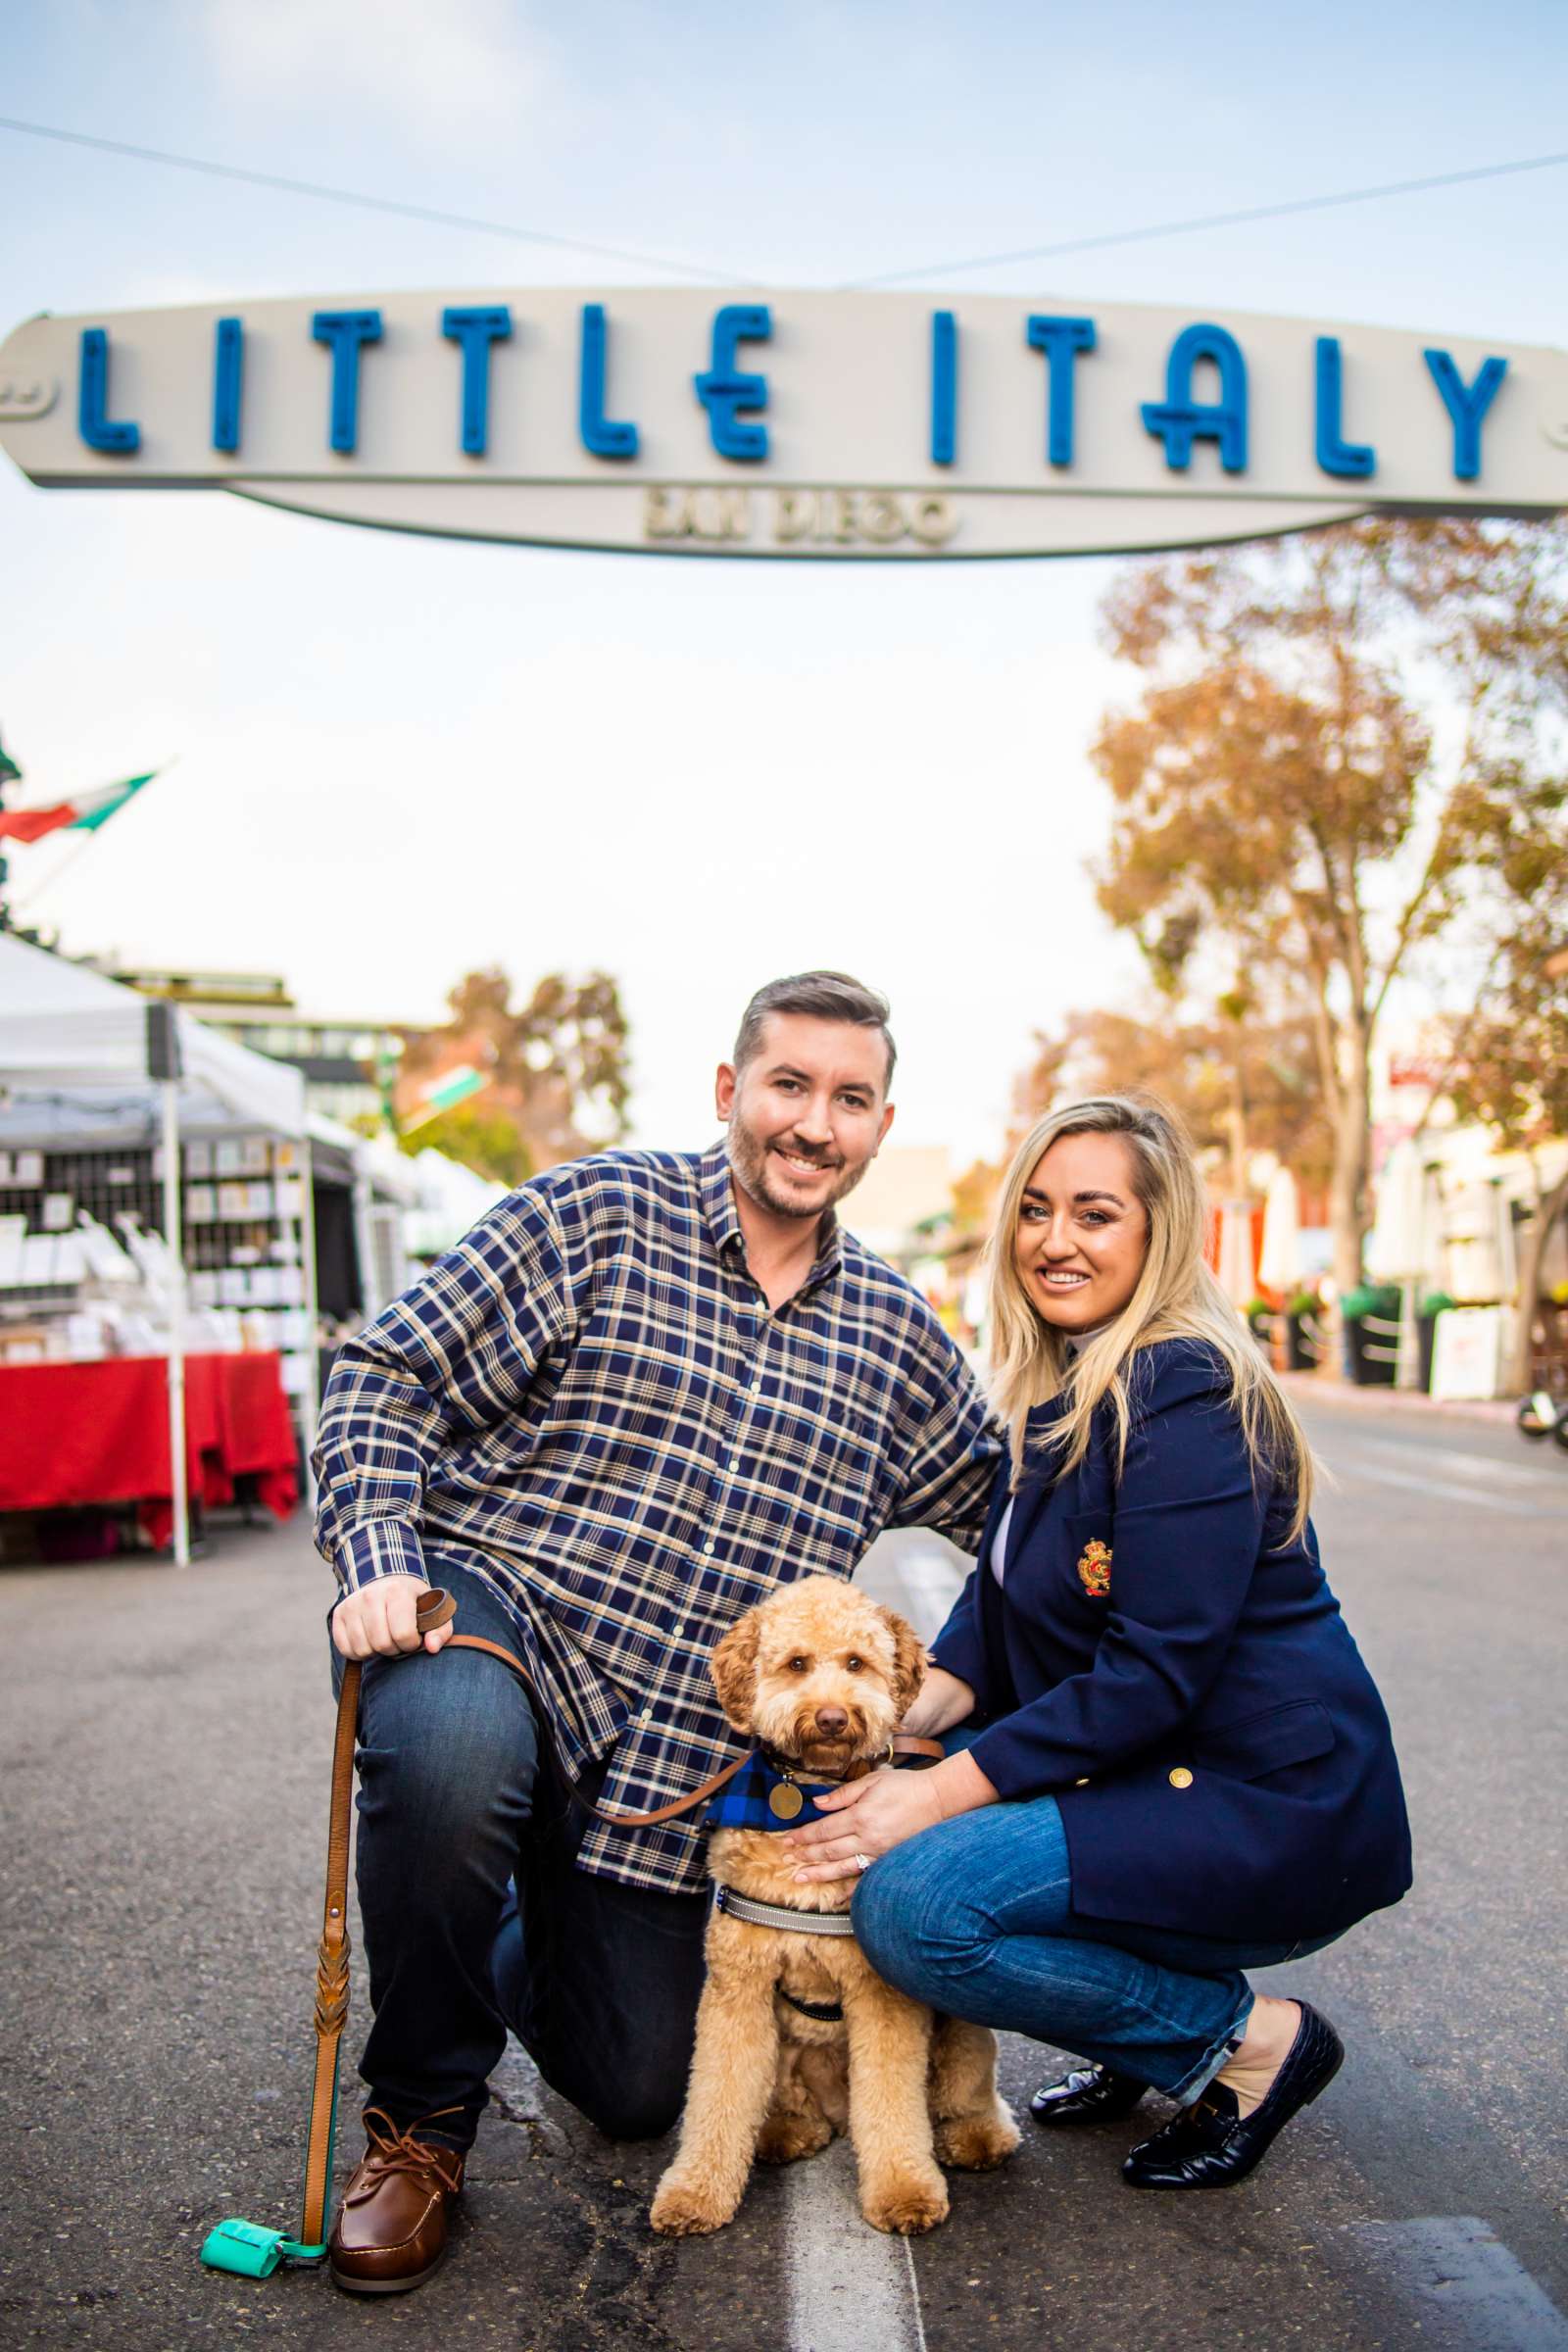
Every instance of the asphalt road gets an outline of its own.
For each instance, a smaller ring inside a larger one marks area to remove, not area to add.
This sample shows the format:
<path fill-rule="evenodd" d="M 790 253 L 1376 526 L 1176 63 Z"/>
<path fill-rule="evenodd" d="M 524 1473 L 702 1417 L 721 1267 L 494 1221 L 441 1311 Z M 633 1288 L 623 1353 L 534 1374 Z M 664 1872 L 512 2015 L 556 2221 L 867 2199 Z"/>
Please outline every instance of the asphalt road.
<path fill-rule="evenodd" d="M 1563 2148 L 1568 1461 L 1481 1419 L 1314 1396 L 1305 1409 L 1335 1483 L 1317 1513 L 1331 1575 L 1392 1710 L 1416 1824 L 1418 1886 L 1406 1903 L 1274 1981 L 1322 2004 L 1350 2046 L 1346 2070 L 1248 2183 L 1216 2196 L 1141 2196 L 1122 2187 L 1116 2165 L 1145 2121 L 1052 2138 L 1034 2129 L 1003 2175 L 955 2180 L 952 2221 L 909 2249 L 859 2224 L 843 2152 L 756 2178 L 740 2219 L 716 2239 L 665 2244 L 646 2230 L 646 2204 L 668 2148 L 608 2144 L 541 2087 L 519 2051 L 504 2062 L 476 2155 L 457 2257 L 427 2291 L 396 2302 L 354 2303 L 307 2273 L 250 2283 L 202 2271 L 195 2257 L 209 2226 L 230 2212 L 288 2228 L 294 2218 L 331 1728 L 321 1629 L 327 1579 L 299 1529 L 224 1529 L 197 1566 L 6 1571 L 3 2125 L 11 2161 L 0 2265 L 0 2345 L 310 2347 L 380 2340 L 536 2352 L 956 2352 L 1000 2348 L 1425 2347 L 1434 2352 L 1563 2352 L 1568 2346 L 1568 2165 Z M 878 1547 L 867 1577 L 929 1631 L 955 1587 L 954 1555 L 918 1535 Z M 1004 2087 L 1019 2103 L 1053 2063 L 1050 2052 L 1010 2039 Z"/>

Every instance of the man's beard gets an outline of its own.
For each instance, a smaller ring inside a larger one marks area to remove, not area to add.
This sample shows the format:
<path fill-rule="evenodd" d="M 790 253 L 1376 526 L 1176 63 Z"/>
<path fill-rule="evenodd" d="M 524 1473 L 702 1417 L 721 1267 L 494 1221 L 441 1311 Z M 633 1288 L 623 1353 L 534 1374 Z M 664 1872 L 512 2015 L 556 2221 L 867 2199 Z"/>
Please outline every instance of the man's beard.
<path fill-rule="evenodd" d="M 754 1130 L 733 1116 L 728 1131 L 727 1152 L 734 1178 L 749 1197 L 773 1214 L 814 1222 L 851 1192 L 864 1176 L 870 1157 L 854 1166 L 842 1162 L 837 1170 L 838 1181 L 825 1200 L 816 1205 L 806 1204 L 774 1185 L 769 1164 L 774 1145 L 760 1139 Z M 815 1158 L 804 1151 L 796 1155 L 831 1172 L 833 1163 Z"/>

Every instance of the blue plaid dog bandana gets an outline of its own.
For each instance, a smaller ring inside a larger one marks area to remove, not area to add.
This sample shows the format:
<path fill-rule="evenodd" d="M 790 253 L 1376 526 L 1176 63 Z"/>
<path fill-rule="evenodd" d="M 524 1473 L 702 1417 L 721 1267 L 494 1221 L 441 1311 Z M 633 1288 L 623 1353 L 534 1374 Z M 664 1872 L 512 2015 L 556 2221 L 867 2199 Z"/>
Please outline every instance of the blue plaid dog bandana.
<path fill-rule="evenodd" d="M 783 1832 L 834 1817 L 820 1811 L 812 1801 L 813 1793 L 824 1794 L 840 1785 L 834 1783 L 810 1784 L 774 1769 L 759 1751 L 749 1759 L 746 1766 L 716 1795 L 704 1818 L 704 1828 L 724 1828 Z M 772 1789 L 787 1785 L 797 1788 L 805 1801 L 801 1810 L 789 1818 L 782 1818 L 770 1809 L 768 1799 Z"/>

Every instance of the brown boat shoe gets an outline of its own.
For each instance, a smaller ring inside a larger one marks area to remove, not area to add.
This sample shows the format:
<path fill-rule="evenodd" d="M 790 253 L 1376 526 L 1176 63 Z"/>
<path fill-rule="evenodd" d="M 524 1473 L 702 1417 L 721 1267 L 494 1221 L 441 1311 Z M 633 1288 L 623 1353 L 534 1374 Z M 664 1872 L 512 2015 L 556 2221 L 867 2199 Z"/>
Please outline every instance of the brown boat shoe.
<path fill-rule="evenodd" d="M 329 2241 L 330 2270 L 335 2284 L 350 2292 L 366 2294 L 397 2293 L 416 2288 L 431 2278 L 446 2254 L 449 2215 L 464 2187 L 465 2156 L 457 2150 L 417 2138 L 418 2129 L 436 2120 L 433 2114 L 401 2131 L 383 2111 L 371 2108 L 364 2116 L 368 2143 L 366 2155 L 350 2177 Z"/>

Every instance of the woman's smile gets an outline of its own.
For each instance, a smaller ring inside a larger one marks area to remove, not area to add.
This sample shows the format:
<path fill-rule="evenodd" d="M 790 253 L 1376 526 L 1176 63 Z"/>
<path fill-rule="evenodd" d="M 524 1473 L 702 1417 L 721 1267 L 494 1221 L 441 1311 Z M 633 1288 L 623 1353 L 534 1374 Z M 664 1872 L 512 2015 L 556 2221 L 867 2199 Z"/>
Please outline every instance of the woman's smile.
<path fill-rule="evenodd" d="M 1133 1163 L 1122 1137 L 1104 1133 L 1075 1133 L 1058 1138 L 1038 1161 L 1022 1194 L 1015 1239 L 1015 1262 L 1044 1319 L 1067 1331 L 1083 1334 L 1113 1318 L 1130 1300 L 1142 1272 L 1148 1242 L 1148 1218 L 1135 1190 Z"/>

